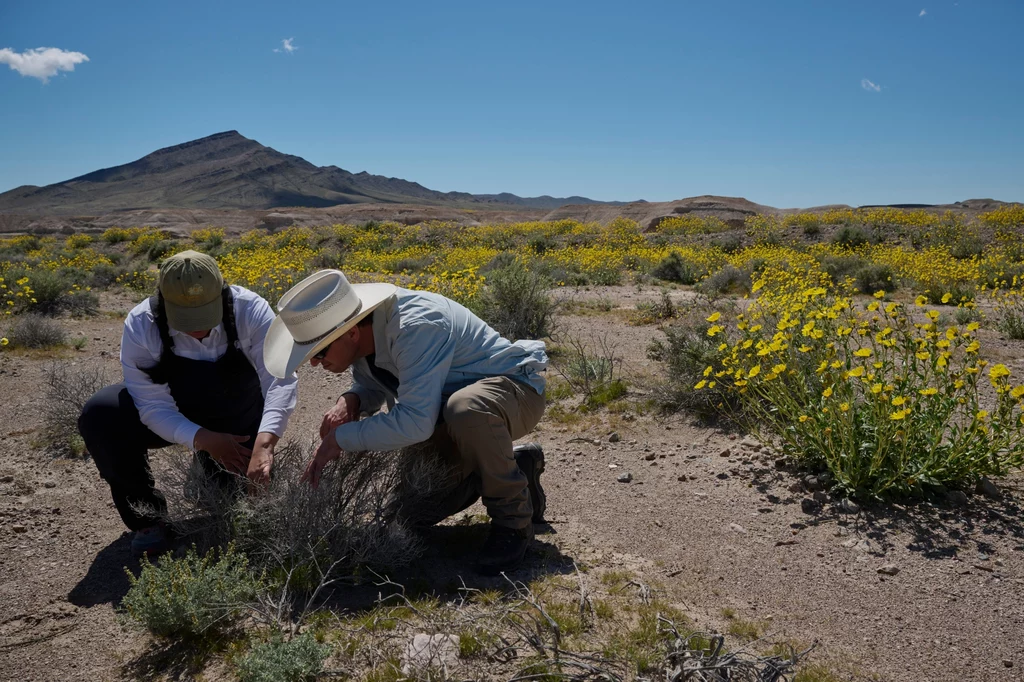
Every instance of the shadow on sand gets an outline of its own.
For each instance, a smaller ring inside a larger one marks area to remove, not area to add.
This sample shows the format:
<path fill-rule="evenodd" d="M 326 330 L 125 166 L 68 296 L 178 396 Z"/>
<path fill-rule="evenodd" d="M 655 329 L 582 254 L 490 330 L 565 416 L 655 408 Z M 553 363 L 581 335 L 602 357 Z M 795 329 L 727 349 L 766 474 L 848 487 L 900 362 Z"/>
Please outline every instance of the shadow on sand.
<path fill-rule="evenodd" d="M 138 561 L 132 557 L 130 551 L 131 533 L 124 533 L 116 540 L 97 553 L 85 576 L 82 577 L 68 595 L 68 602 L 81 607 L 90 607 L 102 604 L 118 605 L 128 591 L 130 584 L 124 568 L 129 567 L 138 575 Z"/>

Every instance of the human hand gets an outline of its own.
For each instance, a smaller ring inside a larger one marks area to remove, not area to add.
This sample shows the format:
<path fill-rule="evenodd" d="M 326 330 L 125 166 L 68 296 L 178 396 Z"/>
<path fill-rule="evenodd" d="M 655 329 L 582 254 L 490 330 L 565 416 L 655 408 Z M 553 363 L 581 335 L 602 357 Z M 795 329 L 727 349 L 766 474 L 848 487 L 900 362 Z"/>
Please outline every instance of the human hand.
<path fill-rule="evenodd" d="M 353 393 L 346 393 L 341 396 L 336 404 L 325 413 L 320 428 L 320 437 L 323 439 L 338 426 L 345 423 L 356 420 L 360 403 L 359 396 Z"/>
<path fill-rule="evenodd" d="M 342 452 L 332 429 L 323 440 L 318 448 L 316 453 L 307 466 L 304 472 L 300 478 L 300 482 L 307 482 L 314 489 L 318 487 L 323 469 L 329 463 L 339 458 Z"/>
<path fill-rule="evenodd" d="M 269 484 L 274 455 L 274 448 L 279 439 L 276 435 L 268 432 L 260 432 L 257 436 L 249 462 L 246 475 L 254 486 L 264 486 Z"/>
<path fill-rule="evenodd" d="M 221 464 L 227 471 L 238 474 L 245 473 L 253 452 L 240 444 L 250 439 L 248 437 L 217 432 L 202 428 L 197 432 L 192 446 L 197 451 L 206 451 L 213 459 Z"/>

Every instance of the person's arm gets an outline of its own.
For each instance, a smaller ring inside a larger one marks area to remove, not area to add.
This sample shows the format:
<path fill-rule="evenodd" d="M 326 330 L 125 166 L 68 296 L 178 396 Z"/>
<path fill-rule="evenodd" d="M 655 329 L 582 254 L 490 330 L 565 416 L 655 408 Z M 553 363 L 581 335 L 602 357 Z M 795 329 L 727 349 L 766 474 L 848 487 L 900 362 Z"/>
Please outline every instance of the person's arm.
<path fill-rule="evenodd" d="M 158 331 L 147 306 L 139 306 L 130 313 L 124 324 L 121 345 L 120 356 L 125 385 L 139 412 L 142 423 L 159 437 L 169 442 L 192 447 L 200 427 L 180 413 L 167 384 L 155 384 L 142 368 L 151 368 L 158 363 L 162 347 Z"/>
<path fill-rule="evenodd" d="M 284 433 L 291 415 L 296 407 L 297 397 L 297 378 L 295 374 L 281 380 L 270 374 L 264 363 L 263 350 L 266 334 L 274 318 L 273 310 L 263 298 L 252 292 L 234 287 L 236 324 L 241 347 L 245 355 L 256 369 L 264 398 L 264 409 L 258 432 L 276 435 L 275 443 Z"/>
<path fill-rule="evenodd" d="M 441 409 L 442 392 L 455 352 L 455 343 L 447 320 L 434 320 L 403 328 L 393 347 L 394 357 L 400 379 L 396 406 L 385 414 L 378 414 L 360 421 L 343 424 L 335 429 L 335 438 L 341 449 L 354 451 L 377 450 L 391 450 L 421 442 L 429 438 L 433 432 Z"/>

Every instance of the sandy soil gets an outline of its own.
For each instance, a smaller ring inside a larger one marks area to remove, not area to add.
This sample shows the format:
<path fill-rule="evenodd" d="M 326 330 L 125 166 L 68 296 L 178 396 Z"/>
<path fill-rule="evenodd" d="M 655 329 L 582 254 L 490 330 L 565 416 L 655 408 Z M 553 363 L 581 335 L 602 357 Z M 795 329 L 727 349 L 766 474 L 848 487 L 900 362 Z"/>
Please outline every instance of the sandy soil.
<path fill-rule="evenodd" d="M 810 496 L 797 472 L 777 467 L 773 456 L 742 436 L 696 425 L 684 417 L 604 415 L 584 425 L 565 426 L 546 418 L 532 437 L 546 447 L 550 530 L 537 544 L 554 550 L 562 561 L 633 567 L 664 585 L 699 622 L 721 625 L 723 607 L 765 626 L 768 640 L 820 641 L 819 656 L 850 679 L 968 681 L 1024 679 L 1024 484 L 1020 476 L 997 482 L 1004 492 L 1000 501 L 973 495 L 963 508 L 943 504 L 865 509 L 855 514 L 843 513 L 832 500 L 817 514 L 804 513 L 800 502 Z M 52 356 L 6 352 L 0 354 L 0 569 L 0 680 L 117 680 L 150 677 L 147 637 L 123 630 L 114 609 L 127 589 L 128 537 L 90 460 L 54 459 L 37 446 L 42 421 L 44 368 Z M 657 328 L 625 326 L 623 309 L 605 313 L 565 318 L 565 327 L 612 338 L 639 393 L 643 391 L 643 377 L 656 370 L 643 355 Z M 132 302 L 107 297 L 103 306 L 114 314 L 83 321 L 65 320 L 68 329 L 89 339 L 83 351 L 64 351 L 65 360 L 101 367 L 117 378 L 120 318 Z M 301 372 L 300 401 L 288 435 L 304 440 L 349 381 L 306 368 Z M 609 298 L 624 307 L 653 297 L 656 290 L 616 287 L 577 292 L 577 298 Z M 439 528 L 437 543 L 417 569 L 429 577 L 442 573 L 437 562 L 445 531 Z M 536 552 L 521 572 L 526 577 L 550 567 L 550 552 Z M 471 555 L 444 566 L 447 581 L 454 571 L 470 577 Z M 1024 348 L 1006 344 L 1005 356 L 1019 359 Z M 886 564 L 898 568 L 895 576 L 878 572 Z M 616 481 L 623 472 L 633 473 L 631 484 Z M 221 679 L 213 670 L 205 679 Z"/>

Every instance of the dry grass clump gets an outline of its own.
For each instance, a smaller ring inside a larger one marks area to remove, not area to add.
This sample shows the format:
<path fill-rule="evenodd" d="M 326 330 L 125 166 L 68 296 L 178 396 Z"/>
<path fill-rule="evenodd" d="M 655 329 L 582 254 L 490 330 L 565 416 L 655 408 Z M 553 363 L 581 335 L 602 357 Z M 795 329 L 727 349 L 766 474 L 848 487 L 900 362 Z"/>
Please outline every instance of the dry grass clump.
<path fill-rule="evenodd" d="M 57 322 L 44 316 L 32 313 L 17 316 L 7 332 L 6 336 L 12 348 L 44 349 L 60 347 L 67 344 L 67 334 L 63 327 Z"/>
<path fill-rule="evenodd" d="M 78 432 L 77 421 L 85 404 L 94 394 L 108 383 L 104 371 L 100 368 L 80 365 L 65 361 L 55 361 L 44 370 L 46 393 L 43 417 L 43 435 L 46 446 L 56 455 L 82 455 L 84 451 L 84 444 Z"/>
<path fill-rule="evenodd" d="M 156 473 L 158 484 L 167 497 L 168 507 L 164 521 L 202 548 L 234 544 L 254 566 L 285 575 L 293 588 L 305 588 L 359 566 L 402 566 L 416 559 L 421 549 L 411 526 L 418 511 L 443 490 L 446 472 L 430 445 L 424 444 L 393 452 L 346 453 L 326 469 L 316 490 L 298 480 L 312 450 L 289 444 L 278 449 L 271 484 L 255 491 L 246 479 L 234 475 L 226 485 L 208 476 L 199 460 L 181 450 L 172 451 L 164 471 Z"/>

